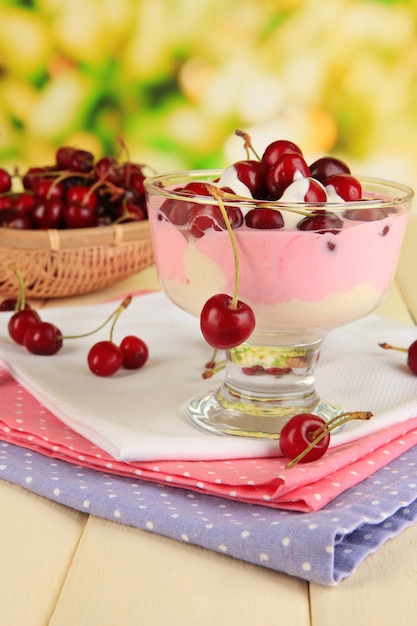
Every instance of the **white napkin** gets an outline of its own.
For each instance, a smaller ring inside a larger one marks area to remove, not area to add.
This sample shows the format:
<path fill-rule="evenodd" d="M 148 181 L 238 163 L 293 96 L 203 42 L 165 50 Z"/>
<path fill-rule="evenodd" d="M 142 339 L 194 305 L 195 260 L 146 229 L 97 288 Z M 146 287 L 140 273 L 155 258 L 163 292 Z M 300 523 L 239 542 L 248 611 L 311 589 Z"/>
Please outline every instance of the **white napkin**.
<path fill-rule="evenodd" d="M 99 340 L 108 338 L 109 326 L 90 337 L 64 341 L 64 347 L 54 356 L 35 356 L 12 342 L 7 333 L 8 313 L 0 313 L 0 363 L 27 389 L 63 422 L 117 459 L 122 461 L 189 460 L 261 457 L 279 455 L 277 442 L 207 434 L 192 424 L 184 414 L 184 407 L 188 399 L 198 393 L 215 388 L 222 382 L 221 373 L 206 381 L 200 377 L 205 363 L 211 356 L 211 350 L 201 337 L 198 320 L 174 306 L 162 292 L 136 297 L 118 319 L 113 338 L 118 343 L 126 334 L 137 334 L 148 343 L 151 357 L 143 369 L 135 371 L 121 370 L 111 378 L 99 378 L 90 373 L 86 363 L 87 353 L 91 345 Z M 389 426 L 395 420 L 404 420 L 417 416 L 417 377 L 410 373 L 405 364 L 406 354 L 382 350 L 377 344 L 383 341 L 408 346 L 417 336 L 416 327 L 402 326 L 375 316 L 369 316 L 363 320 L 332 332 L 324 341 L 317 370 L 317 388 L 322 397 L 341 403 L 346 410 L 370 410 L 376 415 L 368 422 L 353 422 L 332 438 L 332 445 L 338 445 Z M 90 306 L 47 309 L 41 311 L 42 319 L 55 323 L 65 336 L 80 333 L 96 328 L 119 304 L 114 302 Z"/>

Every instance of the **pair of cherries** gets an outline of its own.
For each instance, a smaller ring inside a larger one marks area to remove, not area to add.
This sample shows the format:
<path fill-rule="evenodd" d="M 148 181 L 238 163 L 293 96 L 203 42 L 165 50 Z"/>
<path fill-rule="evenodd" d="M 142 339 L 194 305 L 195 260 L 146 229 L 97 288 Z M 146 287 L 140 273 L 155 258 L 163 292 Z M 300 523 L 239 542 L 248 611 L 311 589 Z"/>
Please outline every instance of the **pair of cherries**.
<path fill-rule="evenodd" d="M 8 299 L 0 303 L 0 311 L 15 311 L 8 321 L 8 331 L 10 336 L 16 343 L 25 347 L 31 354 L 54 356 L 62 347 L 65 339 L 74 339 L 94 334 L 111 321 L 110 339 L 95 343 L 90 349 L 87 356 L 88 366 L 91 372 L 98 376 L 106 377 L 115 374 L 121 367 L 132 370 L 142 368 L 148 360 L 149 352 L 147 344 L 140 338 L 133 335 L 126 336 L 118 346 L 113 340 L 113 331 L 117 320 L 123 310 L 127 308 L 132 300 L 131 296 L 126 297 L 113 313 L 93 331 L 74 336 L 64 336 L 60 329 L 54 324 L 42 320 L 38 312 L 29 306 L 25 301 L 23 277 L 17 268 L 13 268 L 19 278 L 19 295 L 17 299 Z"/>

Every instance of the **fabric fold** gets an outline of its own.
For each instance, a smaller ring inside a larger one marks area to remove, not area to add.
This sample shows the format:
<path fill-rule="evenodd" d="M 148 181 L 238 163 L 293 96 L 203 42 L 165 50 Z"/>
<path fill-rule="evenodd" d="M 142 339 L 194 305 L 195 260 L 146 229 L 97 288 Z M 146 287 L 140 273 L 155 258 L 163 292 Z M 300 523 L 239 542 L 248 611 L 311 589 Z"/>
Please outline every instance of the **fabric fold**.
<path fill-rule="evenodd" d="M 81 465 L 88 468 L 184 488 L 239 501 L 290 510 L 305 511 L 319 510 L 345 490 L 357 484 L 417 444 L 417 418 L 401 421 L 385 429 L 327 451 L 326 455 L 316 462 L 296 465 L 290 469 L 285 468 L 286 460 L 281 457 L 267 457 L 202 461 L 169 461 L 161 460 L 127 463 L 115 459 L 57 419 L 50 411 L 35 399 L 5 371 L 0 370 L 0 382 L 2 393 L 2 400 L 0 408 L 0 439 L 41 453 L 48 456 Z"/>
<path fill-rule="evenodd" d="M 263 567 L 323 585 L 334 586 L 353 574 L 366 558 L 417 520 L 417 447 L 413 448 L 355 487 L 350 488 L 320 511 L 309 513 L 299 513 L 243 503 L 172 487 L 168 484 L 160 485 L 130 477 L 114 475 L 59 460 L 4 442 L 0 442 L 0 477 L 23 488 L 61 504 L 86 513 L 195 545 Z"/>

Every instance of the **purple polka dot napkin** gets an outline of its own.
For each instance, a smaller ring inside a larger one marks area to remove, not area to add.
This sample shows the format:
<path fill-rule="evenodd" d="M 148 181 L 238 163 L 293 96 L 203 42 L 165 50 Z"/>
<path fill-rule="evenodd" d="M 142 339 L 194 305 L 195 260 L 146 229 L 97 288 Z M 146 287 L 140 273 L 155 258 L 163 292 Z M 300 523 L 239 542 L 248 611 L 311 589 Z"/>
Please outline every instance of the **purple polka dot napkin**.
<path fill-rule="evenodd" d="M 166 485 L 155 484 L 131 477 L 118 476 L 48 457 L 36 452 L 5 442 L 0 442 L 0 477 L 40 495 L 72 508 L 144 530 L 196 545 L 236 558 L 323 585 L 334 586 L 353 573 L 366 557 L 417 520 L 417 445 L 365 480 L 345 492 L 319 511 L 306 513 L 278 510 L 259 505 L 242 503 Z"/>

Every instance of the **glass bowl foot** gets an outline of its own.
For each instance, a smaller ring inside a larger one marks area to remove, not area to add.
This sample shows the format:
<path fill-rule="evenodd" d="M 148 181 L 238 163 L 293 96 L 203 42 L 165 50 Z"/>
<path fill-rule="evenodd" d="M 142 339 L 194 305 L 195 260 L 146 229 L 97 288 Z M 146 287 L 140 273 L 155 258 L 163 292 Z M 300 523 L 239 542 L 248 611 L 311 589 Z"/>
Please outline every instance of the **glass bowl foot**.
<path fill-rule="evenodd" d="M 228 401 L 220 389 L 218 392 L 198 395 L 189 402 L 186 408 L 186 413 L 193 423 L 204 430 L 216 435 L 230 435 L 253 438 L 274 439 L 279 439 L 280 430 L 291 416 L 301 413 L 314 413 L 319 415 L 327 421 L 343 412 L 342 406 L 322 401 L 315 396 L 308 403 L 296 404 L 285 404 L 264 400 L 247 404 L 236 401 Z"/>

